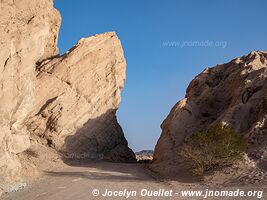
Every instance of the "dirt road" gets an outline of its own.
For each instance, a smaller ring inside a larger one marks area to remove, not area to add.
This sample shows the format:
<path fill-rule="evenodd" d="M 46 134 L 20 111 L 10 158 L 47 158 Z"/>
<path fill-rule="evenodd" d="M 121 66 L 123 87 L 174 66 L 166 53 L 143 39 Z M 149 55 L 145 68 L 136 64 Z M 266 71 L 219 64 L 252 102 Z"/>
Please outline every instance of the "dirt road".
<path fill-rule="evenodd" d="M 4 195 L 3 200 L 95 200 L 132 199 L 136 200 L 143 199 L 150 199 L 155 200 L 159 199 L 163 200 L 174 199 L 185 199 L 196 200 L 205 199 L 202 197 L 182 197 L 180 192 L 183 190 L 197 190 L 202 189 L 204 192 L 206 188 L 203 186 L 186 183 L 176 182 L 175 183 L 159 181 L 147 174 L 142 165 L 138 164 L 130 164 L 114 163 L 100 162 L 98 163 L 93 163 L 81 166 L 69 166 L 67 165 L 57 170 L 45 171 L 43 176 L 32 184 L 27 186 L 23 191 L 18 192 L 14 192 Z M 256 197 L 248 198 L 227 197 L 221 198 L 210 197 L 206 199 L 232 199 L 260 199 Z"/>
<path fill-rule="evenodd" d="M 140 199 L 141 195 L 140 193 L 143 188 L 151 191 L 159 191 L 161 188 L 161 193 L 170 191 L 171 187 L 168 184 L 154 180 L 152 177 L 146 174 L 142 166 L 138 164 L 124 164 L 102 162 L 100 163 L 94 163 L 83 166 L 67 166 L 63 169 L 57 170 L 46 171 L 44 176 L 32 185 L 28 186 L 24 191 L 6 194 L 3 199 L 8 200 L 16 199 L 17 200 L 79 200 L 102 199 L 122 199 L 128 197 L 128 199 Z M 150 199 L 170 199 L 170 198 L 162 196 L 158 198 L 148 197 Z M 109 191 L 109 196 L 104 197 L 106 190 L 113 192 L 112 196 Z M 116 191 L 120 192 L 121 197 L 117 196 Z M 145 196 L 146 191 L 142 190 Z M 136 191 L 136 194 L 133 192 Z"/>

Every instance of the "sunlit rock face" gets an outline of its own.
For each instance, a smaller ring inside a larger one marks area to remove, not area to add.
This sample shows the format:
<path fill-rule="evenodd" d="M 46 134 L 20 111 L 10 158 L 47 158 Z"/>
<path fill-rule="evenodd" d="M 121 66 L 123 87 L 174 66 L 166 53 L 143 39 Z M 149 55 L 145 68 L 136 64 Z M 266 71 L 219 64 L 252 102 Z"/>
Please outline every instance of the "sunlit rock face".
<path fill-rule="evenodd" d="M 161 125 L 162 133 L 158 141 L 155 149 L 154 158 L 156 162 L 161 162 L 165 163 L 179 161 L 179 155 L 178 157 L 179 148 L 187 138 L 197 131 L 203 129 L 220 122 L 223 122 L 230 125 L 239 133 L 248 138 L 248 148 L 247 152 L 250 158 L 254 160 L 262 168 L 267 168 L 267 75 L 267 52 L 258 51 L 254 51 L 249 54 L 240 58 L 235 59 L 228 63 L 215 66 L 216 67 L 206 69 L 191 81 L 190 85 L 187 89 L 185 98 L 178 102 L 172 109 L 168 116 Z"/>
<path fill-rule="evenodd" d="M 133 157 L 131 150 L 129 150 L 121 128 L 117 122 L 115 115 L 116 111 L 121 100 L 120 93 L 124 85 L 126 65 L 121 45 L 115 33 L 111 32 L 93 36 L 86 39 L 81 39 L 72 49 L 62 56 L 43 61 L 36 66 L 36 101 L 32 108 L 32 113 L 25 123 L 29 132 L 34 141 L 53 147 L 70 156 L 84 156 L 90 158 L 99 158 L 101 157 L 117 161 L 124 161 Z M 116 151 L 111 154 L 113 149 L 117 149 L 120 153 L 116 155 Z"/>
<path fill-rule="evenodd" d="M 106 159 L 114 161 L 135 161 L 134 154 L 129 148 L 123 132 L 116 119 L 116 111 L 121 100 L 120 93 L 124 85 L 126 65 L 121 44 L 116 34 L 112 32 L 81 39 L 73 48 L 62 56 L 58 55 L 57 41 L 61 18 L 59 13 L 53 6 L 53 0 L 2 0 L 0 4 L 0 42 L 1 46 L 0 55 L 0 125 L 1 129 L 0 136 L 0 191 L 6 190 L 10 184 L 20 180 L 21 164 L 18 158 L 20 154 L 36 143 L 51 147 L 64 155 L 70 156 L 74 159 L 79 158 L 93 159 Z"/>

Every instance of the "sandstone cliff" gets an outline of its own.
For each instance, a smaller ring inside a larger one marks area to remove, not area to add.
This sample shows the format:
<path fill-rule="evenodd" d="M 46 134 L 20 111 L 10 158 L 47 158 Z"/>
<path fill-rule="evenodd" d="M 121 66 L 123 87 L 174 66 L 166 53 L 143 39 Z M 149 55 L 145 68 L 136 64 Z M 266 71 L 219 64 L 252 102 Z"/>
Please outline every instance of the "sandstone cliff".
<path fill-rule="evenodd" d="M 121 128 L 116 119 L 116 111 L 120 102 L 120 92 L 124 85 L 126 65 L 121 45 L 115 33 L 106 33 L 82 39 L 69 51 L 62 56 L 58 56 L 57 41 L 61 18 L 59 13 L 53 6 L 53 0 L 0 0 L 0 42 L 1 46 L 0 55 L 0 125 L 1 129 L 0 136 L 0 191 L 7 190 L 10 184 L 20 180 L 22 167 L 19 158 L 20 154 L 35 144 L 41 144 L 55 149 L 67 158 L 106 159 L 116 161 L 135 161 L 134 154 L 129 148 Z"/>
<path fill-rule="evenodd" d="M 178 102 L 172 109 L 170 113 L 161 126 L 162 133 L 155 148 L 154 158 L 157 163 L 168 163 L 179 162 L 179 157 L 178 155 L 179 149 L 186 139 L 195 132 L 206 128 L 212 125 L 220 122 L 224 122 L 230 125 L 239 133 L 248 138 L 248 147 L 247 152 L 250 158 L 255 161 L 259 167 L 267 169 L 267 74 L 267 52 L 254 51 L 249 54 L 240 58 L 235 59 L 226 64 L 218 65 L 212 68 L 207 68 L 192 81 L 187 89 L 185 98 Z"/>

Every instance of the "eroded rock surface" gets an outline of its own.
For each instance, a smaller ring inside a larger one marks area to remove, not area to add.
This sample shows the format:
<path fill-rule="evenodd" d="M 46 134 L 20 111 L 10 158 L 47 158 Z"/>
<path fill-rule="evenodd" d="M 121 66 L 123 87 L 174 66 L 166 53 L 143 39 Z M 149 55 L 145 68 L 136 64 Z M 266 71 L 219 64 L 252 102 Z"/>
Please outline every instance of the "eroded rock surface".
<path fill-rule="evenodd" d="M 248 148 L 247 152 L 250 158 L 255 161 L 258 166 L 266 170 L 267 168 L 267 75 L 267 52 L 254 51 L 249 54 L 240 58 L 235 59 L 226 64 L 218 65 L 212 68 L 207 68 L 192 81 L 186 91 L 186 97 L 177 103 L 172 109 L 170 113 L 161 126 L 162 133 L 155 149 L 154 158 L 156 162 L 168 163 L 179 162 L 179 155 L 178 157 L 179 148 L 187 138 L 197 131 L 204 129 L 211 125 L 221 122 L 225 122 L 231 126 L 239 133 L 248 138 Z"/>
<path fill-rule="evenodd" d="M 82 157 L 95 159 L 104 158 L 116 161 L 124 161 L 133 159 L 134 155 L 128 147 L 121 128 L 116 119 L 115 113 L 121 100 L 120 93 L 124 85 L 126 65 L 121 45 L 115 33 L 111 32 L 93 36 L 86 39 L 82 39 L 67 53 L 59 57 L 44 61 L 36 66 L 36 100 L 32 110 L 32 113 L 25 123 L 30 134 L 33 140 L 55 148 L 60 151 L 66 154 L 67 158 L 82 158 Z"/>
<path fill-rule="evenodd" d="M 120 92 L 124 85 L 126 65 L 121 45 L 115 33 L 105 33 L 82 39 L 68 52 L 61 56 L 58 56 L 57 41 L 61 18 L 59 13 L 53 6 L 53 0 L 0 0 L 0 42 L 1 46 L 0 55 L 0 103 L 0 125 L 1 129 L 0 136 L 0 191 L 7 191 L 11 183 L 21 180 L 21 163 L 19 159 L 19 154 L 30 148 L 34 144 L 41 144 L 55 149 L 72 158 L 101 159 L 103 158 L 116 161 L 134 161 L 134 154 L 129 148 L 121 128 L 116 119 L 116 111 L 120 102 Z"/>

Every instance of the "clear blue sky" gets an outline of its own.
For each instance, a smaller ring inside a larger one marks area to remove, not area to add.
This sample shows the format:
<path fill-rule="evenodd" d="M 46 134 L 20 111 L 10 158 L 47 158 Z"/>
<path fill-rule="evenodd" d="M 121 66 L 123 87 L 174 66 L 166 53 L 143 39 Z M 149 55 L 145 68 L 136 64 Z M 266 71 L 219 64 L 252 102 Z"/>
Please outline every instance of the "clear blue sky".
<path fill-rule="evenodd" d="M 132 150 L 153 149 L 161 132 L 160 125 L 167 115 L 174 104 L 185 95 L 185 90 L 190 81 L 206 67 L 210 67 L 220 63 L 227 62 L 234 58 L 248 53 L 253 50 L 267 50 L 267 1 L 263 0 L 250 1 L 246 0 L 226 0 L 222 1 L 216 0 L 138 0 L 79 0 L 75 1 L 55 0 L 55 5 L 60 11 L 63 19 L 59 39 L 60 53 L 64 52 L 76 43 L 80 38 L 108 31 L 116 31 L 122 43 L 127 63 L 127 80 L 122 95 L 122 101 L 117 116 Z M 180 46 L 178 42 L 186 42 L 184 47 Z M 202 42 L 209 41 L 208 46 L 203 46 Z M 163 42 L 175 42 L 171 46 Z M 217 42 L 222 42 L 222 46 L 217 46 Z M 192 42 L 197 42 L 194 47 Z"/>

